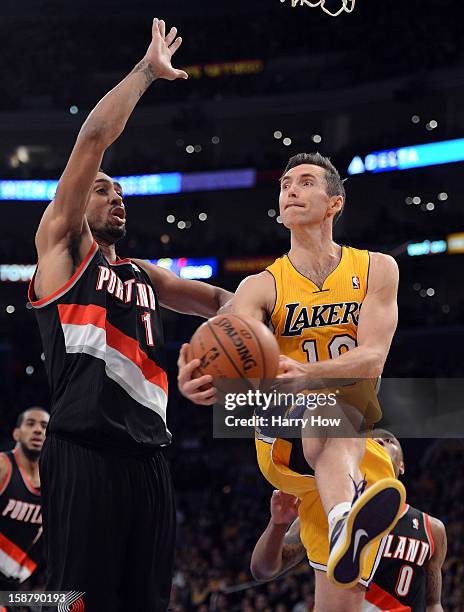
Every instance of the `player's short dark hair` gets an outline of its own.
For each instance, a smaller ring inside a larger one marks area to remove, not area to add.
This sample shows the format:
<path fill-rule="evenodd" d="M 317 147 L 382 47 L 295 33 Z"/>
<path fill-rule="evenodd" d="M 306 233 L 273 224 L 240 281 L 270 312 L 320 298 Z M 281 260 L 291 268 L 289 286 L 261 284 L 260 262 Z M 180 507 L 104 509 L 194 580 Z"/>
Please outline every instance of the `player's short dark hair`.
<path fill-rule="evenodd" d="M 43 408 L 39 406 L 31 406 L 19 414 L 16 421 L 16 428 L 18 428 L 22 425 L 27 413 L 30 411 L 34 410 L 38 410 L 47 413 L 45 414 L 49 414 L 48 411 Z"/>
<path fill-rule="evenodd" d="M 391 431 L 381 428 L 377 428 L 372 431 L 372 437 L 389 438 L 391 438 L 395 440 L 401 452 L 401 459 L 403 462 L 404 458 L 404 455 L 402 446 L 399 440 Z"/>
<path fill-rule="evenodd" d="M 333 224 L 335 224 L 339 219 L 344 209 L 346 198 L 346 193 L 344 185 L 344 180 L 342 180 L 338 171 L 332 163 L 329 158 L 322 155 L 318 152 L 312 153 L 300 153 L 290 158 L 284 171 L 283 176 L 291 169 L 303 164 L 309 164 L 319 166 L 325 170 L 325 177 L 327 185 L 327 194 L 331 197 L 339 195 L 343 197 L 343 204 L 341 209 L 334 217 Z"/>

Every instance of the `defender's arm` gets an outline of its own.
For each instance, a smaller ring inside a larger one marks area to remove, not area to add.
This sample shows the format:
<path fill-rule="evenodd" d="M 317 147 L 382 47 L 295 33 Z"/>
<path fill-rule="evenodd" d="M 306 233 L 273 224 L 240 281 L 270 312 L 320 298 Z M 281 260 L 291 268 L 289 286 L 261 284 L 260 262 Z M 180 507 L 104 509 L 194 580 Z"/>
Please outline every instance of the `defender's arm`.
<path fill-rule="evenodd" d="M 9 461 L 7 458 L 4 454 L 0 454 L 0 491 L 3 486 L 5 480 L 8 474 L 10 468 Z"/>
<path fill-rule="evenodd" d="M 220 309 L 233 298 L 233 294 L 221 288 L 200 281 L 181 279 L 172 272 L 143 260 L 133 260 L 145 270 L 156 288 L 160 303 L 164 307 L 181 313 L 195 315 L 207 318 L 215 316 Z"/>
<path fill-rule="evenodd" d="M 443 612 L 443 608 L 441 604 L 442 586 L 442 567 L 446 557 L 447 547 L 447 540 L 445 526 L 440 520 L 433 517 L 429 517 L 432 535 L 435 545 L 435 549 L 432 557 L 428 562 L 426 568 L 426 594 L 427 612 Z"/>
<path fill-rule="evenodd" d="M 183 41 L 175 36 L 177 31 L 174 27 L 165 37 L 165 22 L 154 19 L 152 29 L 152 40 L 145 56 L 135 67 L 132 72 L 102 99 L 88 116 L 81 129 L 66 167 L 60 179 L 55 197 L 44 213 L 36 237 L 36 243 L 39 259 L 61 242 L 67 246 L 83 235 L 86 245 L 82 248 L 85 253 L 90 247 L 92 238 L 84 216 L 91 188 L 105 151 L 121 134 L 137 102 L 152 82 L 158 78 L 173 80 L 177 78 L 187 78 L 186 73 L 172 68 L 170 59 Z"/>
<path fill-rule="evenodd" d="M 279 491 L 274 491 L 271 501 L 271 518 L 268 525 L 256 544 L 252 554 L 250 570 L 254 578 L 259 581 L 268 581 L 276 578 L 302 561 L 306 557 L 305 549 L 300 539 L 300 525 L 299 518 L 296 518 L 298 501 L 295 497 Z M 290 520 L 294 522 L 288 527 Z"/>

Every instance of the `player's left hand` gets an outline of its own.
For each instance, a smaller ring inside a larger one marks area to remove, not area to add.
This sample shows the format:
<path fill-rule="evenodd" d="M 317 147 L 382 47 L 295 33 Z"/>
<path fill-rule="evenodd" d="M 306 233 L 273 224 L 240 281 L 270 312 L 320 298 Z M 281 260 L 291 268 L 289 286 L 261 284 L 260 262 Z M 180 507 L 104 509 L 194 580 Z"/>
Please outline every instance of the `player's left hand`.
<path fill-rule="evenodd" d="M 296 394 L 308 388 L 308 374 L 305 368 L 306 364 L 298 362 L 284 355 L 280 355 L 279 360 L 279 366 L 277 378 L 272 387 L 272 388 L 280 393 L 291 393 Z"/>
<path fill-rule="evenodd" d="M 284 355 L 280 355 L 279 360 L 279 368 L 277 377 L 277 381 L 272 387 L 282 393 L 297 393 L 309 389 L 322 389 L 327 387 L 327 381 L 319 378 L 315 378 L 311 377 L 308 367 L 309 364 L 296 361 Z"/>
<path fill-rule="evenodd" d="M 278 378 L 295 378 L 303 376 L 307 376 L 307 371 L 306 364 L 298 362 L 284 355 L 280 355 L 279 359 L 279 363 Z"/>
<path fill-rule="evenodd" d="M 152 26 L 152 40 L 148 48 L 144 58 L 149 64 L 152 71 L 156 78 L 161 78 L 172 81 L 180 78 L 187 79 L 188 75 L 185 71 L 174 68 L 171 63 L 172 57 L 182 44 L 182 38 L 177 36 L 177 28 L 173 26 L 166 35 L 166 26 L 165 21 L 154 18 Z"/>
<path fill-rule="evenodd" d="M 195 404 L 204 405 L 214 405 L 216 398 L 216 388 L 211 384 L 213 380 L 212 376 L 207 375 L 195 377 L 195 371 L 200 365 L 200 359 L 188 360 L 189 344 L 185 343 L 181 348 L 177 364 L 179 369 L 178 376 L 178 386 L 180 391 L 184 396 Z"/>
<path fill-rule="evenodd" d="M 298 516 L 298 509 L 301 501 L 296 497 L 278 490 L 274 490 L 271 499 L 271 518 L 274 525 L 290 525 Z"/>

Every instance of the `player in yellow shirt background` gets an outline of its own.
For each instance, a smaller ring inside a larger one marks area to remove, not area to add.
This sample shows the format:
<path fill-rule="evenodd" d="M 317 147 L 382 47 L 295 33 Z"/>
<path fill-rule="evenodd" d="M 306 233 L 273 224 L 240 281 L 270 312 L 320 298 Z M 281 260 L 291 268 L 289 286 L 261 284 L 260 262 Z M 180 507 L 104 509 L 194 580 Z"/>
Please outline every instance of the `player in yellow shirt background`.
<path fill-rule="evenodd" d="M 352 378 L 377 379 L 381 374 L 397 324 L 398 267 L 392 257 L 339 245 L 332 238 L 333 224 L 341 214 L 345 201 L 345 190 L 338 172 L 329 159 L 317 154 L 298 154 L 290 159 L 281 179 L 279 203 L 282 222 L 291 232 L 291 250 L 261 273 L 244 279 L 232 300 L 232 311 L 250 315 L 272 326 L 281 351 L 280 369 L 282 377 L 306 380 Z M 380 539 L 396 524 L 405 500 L 404 487 L 395 479 L 389 455 L 371 440 L 361 437 L 318 437 L 302 436 L 301 440 L 270 439 L 263 436 L 256 440 L 258 463 L 263 474 L 274 487 L 300 497 L 301 538 L 316 574 L 315 609 L 319 612 L 354 612 L 361 609 L 365 588 L 371 581 L 381 553 Z M 202 398 L 200 387 L 206 382 L 205 376 L 196 380 L 191 377 L 198 361 L 186 362 L 187 346 L 183 346 L 179 360 L 179 388 L 184 395 L 196 403 L 212 404 Z"/>

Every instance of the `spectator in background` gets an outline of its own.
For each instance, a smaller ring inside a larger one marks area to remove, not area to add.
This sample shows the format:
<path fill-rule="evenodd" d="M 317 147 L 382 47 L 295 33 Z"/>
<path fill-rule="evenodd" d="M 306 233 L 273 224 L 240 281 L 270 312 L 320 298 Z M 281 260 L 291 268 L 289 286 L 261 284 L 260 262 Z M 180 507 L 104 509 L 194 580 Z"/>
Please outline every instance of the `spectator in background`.
<path fill-rule="evenodd" d="M 16 443 L 14 449 L 0 454 L 0 590 L 9 591 L 16 591 L 21 583 L 29 579 L 43 562 L 41 498 L 40 491 L 39 460 L 44 442 L 49 418 L 48 412 L 40 407 L 31 407 L 20 414 L 13 432 L 13 438 Z"/>

